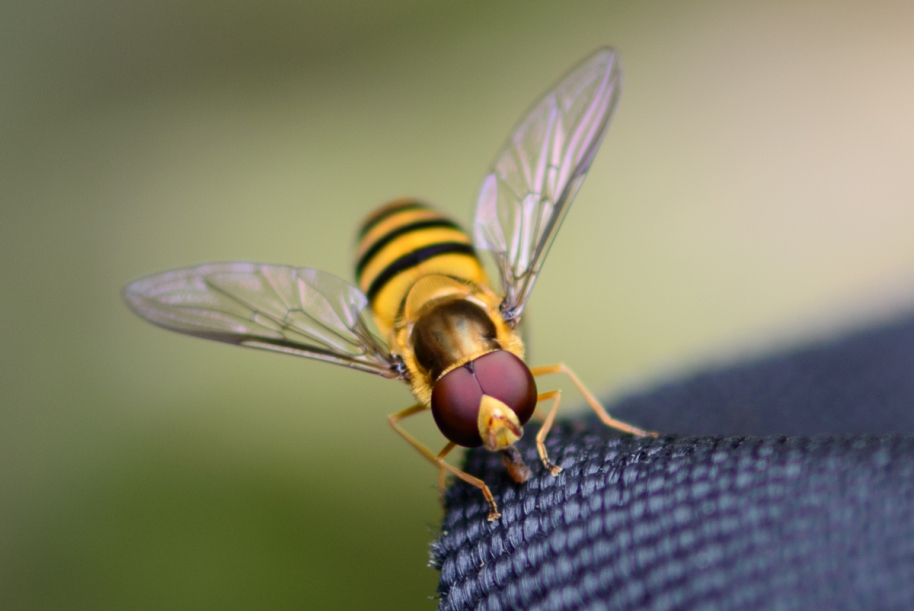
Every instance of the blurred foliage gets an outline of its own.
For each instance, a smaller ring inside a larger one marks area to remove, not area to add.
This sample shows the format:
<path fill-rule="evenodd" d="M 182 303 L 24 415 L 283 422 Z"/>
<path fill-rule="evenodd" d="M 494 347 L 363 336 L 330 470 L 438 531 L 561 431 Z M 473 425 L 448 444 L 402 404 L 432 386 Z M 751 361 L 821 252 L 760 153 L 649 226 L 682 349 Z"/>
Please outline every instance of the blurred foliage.
<path fill-rule="evenodd" d="M 3 550 L 11 562 L 4 570 L 2 587 L 5 609 L 75 609 L 136 608 L 147 609 L 297 609 L 314 604 L 322 608 L 429 608 L 436 580 L 434 571 L 422 568 L 428 559 L 427 544 L 434 531 L 418 494 L 404 495 L 398 503 L 373 503 L 370 494 L 340 493 L 340 481 L 270 464 L 239 464 L 231 468 L 215 468 L 186 443 L 160 434 L 152 446 L 117 453 L 119 464 L 84 475 L 79 488 L 49 499 L 53 504 L 26 535 Z"/>

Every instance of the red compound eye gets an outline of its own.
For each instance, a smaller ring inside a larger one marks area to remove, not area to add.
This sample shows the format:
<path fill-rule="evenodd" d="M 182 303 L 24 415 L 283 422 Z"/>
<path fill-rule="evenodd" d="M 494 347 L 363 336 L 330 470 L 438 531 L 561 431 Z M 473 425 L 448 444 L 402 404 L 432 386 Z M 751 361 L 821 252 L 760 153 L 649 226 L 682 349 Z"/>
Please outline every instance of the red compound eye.
<path fill-rule="evenodd" d="M 476 447 L 483 444 L 478 428 L 478 419 L 479 405 L 482 398 L 482 391 L 474 375 L 468 366 L 464 365 L 447 373 L 434 384 L 432 395 L 432 412 L 438 428 L 451 441 L 465 447 Z"/>
<path fill-rule="evenodd" d="M 480 402 L 484 393 L 508 405 L 516 414 L 521 424 L 526 423 L 532 415 L 536 405 L 537 389 L 529 369 L 522 361 L 510 352 L 499 350 L 484 355 L 447 373 L 434 384 L 432 395 L 432 410 L 436 423 L 443 434 L 451 441 L 465 447 L 474 447 L 482 445 L 478 423 Z"/>
<path fill-rule="evenodd" d="M 514 411 L 522 425 L 529 421 L 533 414 L 537 401 L 537 388 L 531 372 L 523 361 L 510 352 L 501 350 L 486 354 L 473 361 L 476 376 L 483 393 L 502 401 Z"/>

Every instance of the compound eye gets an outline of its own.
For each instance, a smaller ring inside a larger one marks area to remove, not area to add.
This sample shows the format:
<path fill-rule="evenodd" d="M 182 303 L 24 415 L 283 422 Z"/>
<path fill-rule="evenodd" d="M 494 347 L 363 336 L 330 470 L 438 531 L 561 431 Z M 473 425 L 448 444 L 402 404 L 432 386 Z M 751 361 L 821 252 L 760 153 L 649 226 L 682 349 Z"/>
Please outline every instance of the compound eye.
<path fill-rule="evenodd" d="M 483 393 L 471 367 L 457 367 L 440 378 L 434 385 L 432 393 L 432 412 L 436 423 L 441 432 L 452 442 L 465 447 L 476 447 L 482 445 L 478 424 L 479 408 Z"/>
<path fill-rule="evenodd" d="M 502 350 L 483 355 L 472 362 L 476 378 L 483 393 L 493 397 L 504 403 L 514 411 L 522 425 L 527 423 L 534 413 L 537 401 L 537 388 L 531 372 L 524 362 L 512 353 Z"/>

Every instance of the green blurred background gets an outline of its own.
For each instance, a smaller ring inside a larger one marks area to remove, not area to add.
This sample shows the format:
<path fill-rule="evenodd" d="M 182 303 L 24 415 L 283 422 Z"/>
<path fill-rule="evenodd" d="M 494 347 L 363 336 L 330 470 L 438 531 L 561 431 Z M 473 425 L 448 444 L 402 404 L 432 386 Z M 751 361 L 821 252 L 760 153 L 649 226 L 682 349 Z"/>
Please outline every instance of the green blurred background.
<path fill-rule="evenodd" d="M 468 223 L 480 178 L 520 113 L 565 70 L 601 44 L 617 46 L 625 67 L 625 88 L 615 120 L 531 300 L 535 362 L 565 361 L 607 398 L 711 362 L 808 338 L 898 310 L 914 301 L 914 5 L 909 2 L 382 2 L 39 1 L 3 3 L 0 15 L 0 341 L 0 609 L 433 609 L 437 572 L 425 565 L 439 519 L 434 471 L 388 429 L 383 416 L 410 403 L 406 386 L 327 365 L 204 342 L 157 330 L 129 313 L 118 293 L 128 281 L 149 273 L 207 261 L 246 260 L 314 266 L 349 278 L 355 225 L 371 207 L 402 194 L 427 198 Z M 430 444 L 440 444 L 428 420 L 410 426 Z"/>

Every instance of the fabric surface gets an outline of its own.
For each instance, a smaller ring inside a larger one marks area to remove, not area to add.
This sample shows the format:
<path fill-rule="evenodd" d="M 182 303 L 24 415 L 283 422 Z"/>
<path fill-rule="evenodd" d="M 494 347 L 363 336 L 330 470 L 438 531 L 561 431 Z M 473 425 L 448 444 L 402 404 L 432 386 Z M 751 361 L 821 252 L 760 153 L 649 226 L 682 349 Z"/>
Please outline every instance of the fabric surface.
<path fill-rule="evenodd" d="M 534 474 L 524 486 L 510 482 L 498 457 L 482 450 L 468 453 L 466 470 L 489 483 L 503 516 L 490 524 L 480 491 L 459 482 L 448 490 L 447 512 L 433 558 L 440 571 L 440 610 L 506 609 L 914 609 L 914 437 L 903 434 L 914 430 L 914 316 L 814 346 L 692 376 L 609 406 L 614 415 L 665 434 L 656 439 L 635 439 L 606 428 L 594 418 L 557 425 L 546 442 L 551 456 L 565 469 L 555 478 L 538 463 L 531 426 L 519 447 Z"/>

